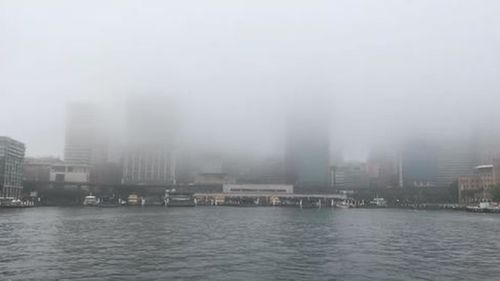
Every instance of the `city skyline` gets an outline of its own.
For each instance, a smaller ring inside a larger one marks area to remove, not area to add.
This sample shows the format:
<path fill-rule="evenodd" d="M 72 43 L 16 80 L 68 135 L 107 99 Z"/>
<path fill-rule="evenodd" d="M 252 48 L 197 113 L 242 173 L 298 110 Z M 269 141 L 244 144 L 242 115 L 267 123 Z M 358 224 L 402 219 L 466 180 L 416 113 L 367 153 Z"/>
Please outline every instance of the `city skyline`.
<path fill-rule="evenodd" d="M 28 143 L 27 156 L 63 155 L 66 104 L 79 101 L 95 103 L 108 109 L 109 115 L 120 115 L 113 110 L 122 106 L 129 96 L 154 93 L 175 98 L 184 111 L 186 135 L 196 146 L 198 139 L 213 147 L 267 153 L 281 147 L 286 112 L 295 102 L 312 97 L 328 97 L 325 103 L 331 113 L 332 146 L 342 148 L 351 159 L 365 158 L 369 143 L 422 135 L 464 137 L 491 130 L 487 124 L 500 116 L 494 105 L 498 103 L 499 73 L 497 51 L 500 20 L 494 11 L 500 4 L 494 2 L 482 5 L 465 2 L 433 2 L 421 1 L 410 4 L 391 2 L 383 5 L 369 1 L 319 1 L 312 5 L 296 2 L 286 4 L 251 2 L 240 6 L 234 3 L 211 5 L 195 0 L 200 9 L 195 13 L 188 4 L 149 2 L 138 10 L 133 1 L 122 1 L 119 6 L 99 2 L 99 13 L 95 14 L 95 2 L 70 4 L 56 1 L 30 7 L 16 1 L 5 1 L 0 12 L 2 45 L 0 55 L 0 90 L 5 98 L 0 116 L 1 133 Z"/>

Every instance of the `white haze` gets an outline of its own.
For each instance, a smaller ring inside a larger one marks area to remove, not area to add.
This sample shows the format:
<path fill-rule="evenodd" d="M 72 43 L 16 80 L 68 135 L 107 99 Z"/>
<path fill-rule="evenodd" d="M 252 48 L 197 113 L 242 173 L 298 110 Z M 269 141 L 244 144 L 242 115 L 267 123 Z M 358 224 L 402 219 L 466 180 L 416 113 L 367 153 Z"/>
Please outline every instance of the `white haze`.
<path fill-rule="evenodd" d="M 500 100 L 500 1 L 417 0 L 409 1 L 258 1 L 44 1 L 0 0 L 0 135 L 7 135 L 27 143 L 28 155 L 62 155 L 64 143 L 65 109 L 68 102 L 91 101 L 106 107 L 115 128 L 122 128 L 121 109 L 129 96 L 156 94 L 172 97 L 182 113 L 181 141 L 196 146 L 270 154 L 282 149 L 286 119 L 289 109 L 312 100 L 321 100 L 330 112 L 332 147 L 345 152 L 350 158 L 363 158 L 368 146 L 375 143 L 396 141 L 402 137 L 425 136 L 467 137 L 478 130 L 496 130 Z"/>

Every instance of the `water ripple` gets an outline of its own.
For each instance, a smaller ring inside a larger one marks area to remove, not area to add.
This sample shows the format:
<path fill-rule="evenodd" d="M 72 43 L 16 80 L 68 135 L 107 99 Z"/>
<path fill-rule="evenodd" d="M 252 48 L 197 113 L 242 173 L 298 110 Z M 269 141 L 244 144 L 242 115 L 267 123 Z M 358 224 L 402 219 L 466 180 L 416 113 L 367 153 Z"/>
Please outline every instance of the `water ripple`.
<path fill-rule="evenodd" d="M 127 208 L 109 209 L 87 208 L 42 208 L 13 210 L 1 209 L 0 215 L 0 279 L 11 280 L 470 280 L 474 279 L 495 280 L 500 276 L 500 241 L 496 238 L 500 232 L 500 216 L 440 211 L 374 210 L 334 210 L 330 209 L 308 210 L 281 208 L 207 208 Z"/>

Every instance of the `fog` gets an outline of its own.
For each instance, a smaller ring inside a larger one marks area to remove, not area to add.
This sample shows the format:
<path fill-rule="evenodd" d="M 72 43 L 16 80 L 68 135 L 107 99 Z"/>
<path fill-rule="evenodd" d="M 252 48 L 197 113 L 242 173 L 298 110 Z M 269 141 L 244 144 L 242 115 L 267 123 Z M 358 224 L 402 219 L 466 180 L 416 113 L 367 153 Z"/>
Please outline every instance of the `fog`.
<path fill-rule="evenodd" d="M 26 143 L 28 156 L 63 155 L 66 108 L 72 102 L 88 102 L 97 104 L 105 114 L 111 137 L 122 146 L 127 124 L 127 103 L 131 99 L 159 96 L 167 98 L 176 114 L 176 139 L 180 145 L 197 149 L 268 155 L 281 154 L 285 143 L 287 120 L 292 116 L 327 112 L 332 151 L 341 151 L 346 159 L 364 159 L 372 144 L 389 144 L 412 137 L 469 138 L 479 133 L 494 134 L 499 116 L 500 88 L 500 1 L 437 1 L 258 1 L 0 1 L 0 135 L 8 135 Z"/>

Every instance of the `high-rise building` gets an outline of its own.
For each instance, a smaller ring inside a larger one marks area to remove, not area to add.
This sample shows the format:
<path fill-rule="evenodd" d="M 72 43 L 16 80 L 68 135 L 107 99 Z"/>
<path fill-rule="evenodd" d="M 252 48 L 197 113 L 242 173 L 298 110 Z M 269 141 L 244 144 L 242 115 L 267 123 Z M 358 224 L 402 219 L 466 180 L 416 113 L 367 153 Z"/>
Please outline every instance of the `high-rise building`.
<path fill-rule="evenodd" d="M 437 186 L 438 172 L 438 163 L 437 148 L 430 143 L 425 141 L 416 140 L 408 143 L 402 148 L 400 156 L 400 172 L 400 184 L 403 187 L 412 187 L 433 186 Z"/>
<path fill-rule="evenodd" d="M 175 184 L 175 161 L 174 146 L 175 128 L 176 120 L 175 107 L 168 99 L 157 96 L 142 96 L 129 100 L 128 111 L 128 144 L 124 162 L 122 182 L 128 184 L 155 184 L 162 185 Z"/>
<path fill-rule="evenodd" d="M 379 187 L 383 188 L 388 187 L 394 187 L 398 186 L 398 164 L 399 160 L 397 151 L 393 149 L 382 147 L 374 147 L 370 152 L 368 159 L 367 167 L 368 175 L 370 179 L 370 186 L 375 187 Z"/>
<path fill-rule="evenodd" d="M 369 177 L 367 167 L 367 165 L 363 163 L 348 163 L 343 165 L 333 166 L 331 170 L 332 176 L 333 187 L 337 189 L 356 189 L 365 188 L 369 187 Z"/>
<path fill-rule="evenodd" d="M 25 145 L 22 143 L 8 137 L 0 136 L 0 177 L 1 197 L 8 197 L 19 198 L 21 195 L 23 187 L 23 164 L 25 152 Z"/>
<path fill-rule="evenodd" d="M 64 161 L 71 164 L 92 165 L 105 162 L 107 159 L 107 150 L 106 143 L 101 126 L 102 126 L 99 113 L 94 105 L 86 103 L 73 103 L 68 106 L 65 142 Z"/>
<path fill-rule="evenodd" d="M 448 186 L 459 179 L 459 177 L 470 176 L 474 173 L 474 167 L 479 164 L 478 155 L 470 144 L 465 143 L 449 142 L 449 141 L 440 147 L 437 154 L 438 158 L 438 166 L 437 185 L 443 187 Z"/>
<path fill-rule="evenodd" d="M 329 185 L 329 175 L 330 157 L 329 146 L 330 146 L 328 113 L 320 106 L 313 108 L 306 108 L 303 110 L 297 110 L 288 118 L 287 131 L 287 139 L 285 157 L 286 173 L 287 183 L 295 185 L 300 188 L 327 188 Z"/>

